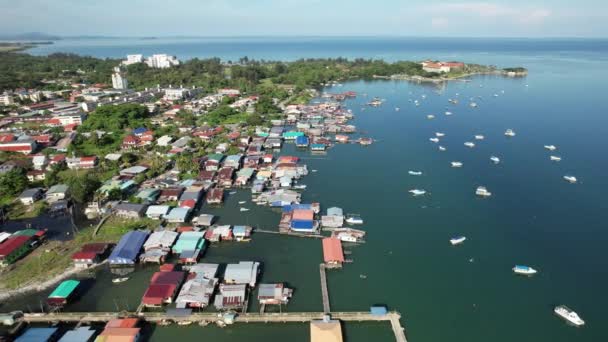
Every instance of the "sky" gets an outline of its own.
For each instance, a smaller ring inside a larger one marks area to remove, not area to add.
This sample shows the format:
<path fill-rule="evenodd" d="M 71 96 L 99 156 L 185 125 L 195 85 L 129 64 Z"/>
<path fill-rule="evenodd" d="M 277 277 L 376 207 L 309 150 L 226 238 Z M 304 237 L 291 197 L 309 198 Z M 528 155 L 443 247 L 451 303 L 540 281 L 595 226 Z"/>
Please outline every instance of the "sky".
<path fill-rule="evenodd" d="M 151 36 L 365 36 L 376 35 L 409 36 L 514 37 L 608 37 L 608 0 L 489 0 L 483 1 L 451 0 L 199 0 L 0 0 L 0 35 L 34 32 L 62 35 Z"/>

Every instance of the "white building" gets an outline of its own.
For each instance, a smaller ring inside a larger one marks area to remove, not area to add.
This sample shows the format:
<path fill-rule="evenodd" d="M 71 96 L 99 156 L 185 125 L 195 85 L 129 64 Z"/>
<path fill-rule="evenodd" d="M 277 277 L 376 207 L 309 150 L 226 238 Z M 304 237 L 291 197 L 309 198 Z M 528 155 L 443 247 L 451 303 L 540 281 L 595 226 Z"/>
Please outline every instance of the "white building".
<path fill-rule="evenodd" d="M 114 89 L 128 89 L 128 82 L 126 78 L 121 73 L 119 68 L 114 68 L 115 72 L 112 75 L 112 84 Z"/>
<path fill-rule="evenodd" d="M 166 54 L 156 54 L 146 58 L 145 62 L 149 67 L 156 68 L 167 68 L 181 64 L 180 61 L 174 56 L 170 56 Z"/>
<path fill-rule="evenodd" d="M 12 94 L 6 93 L 0 94 L 0 104 L 3 105 L 8 106 L 13 104 L 14 103 Z"/>
<path fill-rule="evenodd" d="M 143 63 L 144 59 L 142 54 L 135 54 L 131 55 L 127 55 L 127 59 L 122 62 L 123 65 L 129 65 L 139 63 Z"/>
<path fill-rule="evenodd" d="M 189 98 L 191 95 L 191 90 L 187 88 L 168 88 L 164 90 L 165 92 L 164 99 L 170 101 L 181 100 Z"/>

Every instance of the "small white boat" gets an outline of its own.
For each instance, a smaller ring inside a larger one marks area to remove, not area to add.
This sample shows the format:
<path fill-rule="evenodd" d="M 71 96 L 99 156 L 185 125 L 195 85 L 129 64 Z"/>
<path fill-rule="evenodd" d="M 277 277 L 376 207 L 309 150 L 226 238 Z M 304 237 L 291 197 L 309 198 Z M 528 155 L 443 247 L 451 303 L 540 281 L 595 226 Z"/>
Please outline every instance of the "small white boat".
<path fill-rule="evenodd" d="M 237 191 L 233 191 L 229 192 L 229 195 L 233 195 L 237 193 Z"/>
<path fill-rule="evenodd" d="M 552 145 L 544 145 L 544 148 L 550 151 L 554 151 L 558 148 L 556 146 Z"/>
<path fill-rule="evenodd" d="M 436 117 L 433 115 L 427 115 L 427 119 L 430 119 L 428 120 L 433 119 Z"/>
<path fill-rule="evenodd" d="M 307 188 L 307 185 L 301 184 L 297 185 L 296 185 L 292 188 L 302 190 Z"/>
<path fill-rule="evenodd" d="M 512 270 L 513 270 L 514 273 L 524 275 L 533 275 L 537 273 L 537 272 L 538 271 L 531 267 L 523 265 L 515 265 Z"/>
<path fill-rule="evenodd" d="M 472 142 L 465 142 L 464 145 L 470 148 L 476 147 L 474 146 L 476 145 Z"/>
<path fill-rule="evenodd" d="M 314 173 L 315 173 L 319 170 L 312 169 L 314 170 L 310 170 Z"/>
<path fill-rule="evenodd" d="M 451 116 L 453 113 L 450 111 L 446 111 L 445 114 L 447 116 Z"/>
<path fill-rule="evenodd" d="M 471 102 L 470 105 L 470 107 L 475 108 L 478 106 L 476 102 Z"/>
<path fill-rule="evenodd" d="M 362 218 L 360 216 L 356 215 L 348 215 L 348 216 L 345 221 L 350 224 L 363 224 L 364 222 Z"/>
<path fill-rule="evenodd" d="M 474 136 L 475 140 L 483 140 L 485 139 L 484 135 L 476 135 Z"/>
<path fill-rule="evenodd" d="M 556 161 L 557 162 L 561 161 L 561 157 L 557 156 L 550 156 L 550 160 L 552 161 Z"/>
<path fill-rule="evenodd" d="M 399 111 L 401 109 L 399 107 L 395 107 L 395 111 Z"/>
<path fill-rule="evenodd" d="M 504 135 L 509 137 L 513 137 L 517 134 L 511 129 L 507 129 L 504 134 Z"/>
<path fill-rule="evenodd" d="M 476 195 L 482 197 L 489 197 L 493 194 L 492 193 L 488 191 L 485 187 L 481 186 L 479 186 L 476 190 Z"/>
<path fill-rule="evenodd" d="M 573 324 L 576 326 L 581 326 L 585 324 L 585 321 L 582 319 L 580 317 L 576 312 L 564 305 L 560 305 L 554 308 L 554 313 L 560 317 Z"/>
<path fill-rule="evenodd" d="M 438 147 L 440 151 L 445 151 L 448 149 L 444 148 L 446 147 L 440 146 Z"/>
<path fill-rule="evenodd" d="M 250 209 L 242 207 L 240 209 L 241 212 L 245 212 L 250 210 Z"/>
<path fill-rule="evenodd" d="M 462 236 L 457 236 L 459 237 L 455 237 L 449 240 L 452 245 L 458 245 L 464 243 L 464 242 L 466 239 L 466 237 Z"/>
<path fill-rule="evenodd" d="M 437 137 L 444 137 L 445 135 L 445 134 L 440 132 L 436 132 L 435 135 Z"/>
<path fill-rule="evenodd" d="M 463 163 L 461 162 L 460 162 L 455 161 L 451 162 L 451 167 L 455 168 L 459 168 L 462 167 Z"/>
<path fill-rule="evenodd" d="M 419 176 L 423 174 L 421 171 L 408 171 L 408 174 L 414 176 Z"/>
<path fill-rule="evenodd" d="M 567 175 L 563 177 L 565 180 L 571 183 L 575 183 L 577 182 L 577 178 L 573 176 L 569 176 Z"/>
<path fill-rule="evenodd" d="M 358 276 L 362 279 L 367 279 L 367 275 L 363 274 L 361 274 Z"/>
<path fill-rule="evenodd" d="M 494 164 L 496 164 L 500 163 L 500 159 L 499 158 L 495 156 L 491 156 L 490 159 Z"/>
<path fill-rule="evenodd" d="M 417 189 L 412 189 L 408 191 L 414 196 L 421 196 L 426 194 L 426 192 L 425 190 Z"/>
<path fill-rule="evenodd" d="M 123 277 L 121 278 L 116 278 L 112 279 L 112 282 L 115 283 L 121 283 L 126 281 L 129 280 L 129 277 Z"/>
<path fill-rule="evenodd" d="M 181 320 L 177 322 L 178 325 L 183 326 L 187 326 L 192 324 L 194 322 L 187 320 Z"/>
<path fill-rule="evenodd" d="M 244 204 L 248 201 L 239 201 L 238 204 Z"/>
<path fill-rule="evenodd" d="M 429 140 L 434 143 L 438 143 L 439 141 L 439 139 L 435 137 L 434 138 L 430 138 Z"/>

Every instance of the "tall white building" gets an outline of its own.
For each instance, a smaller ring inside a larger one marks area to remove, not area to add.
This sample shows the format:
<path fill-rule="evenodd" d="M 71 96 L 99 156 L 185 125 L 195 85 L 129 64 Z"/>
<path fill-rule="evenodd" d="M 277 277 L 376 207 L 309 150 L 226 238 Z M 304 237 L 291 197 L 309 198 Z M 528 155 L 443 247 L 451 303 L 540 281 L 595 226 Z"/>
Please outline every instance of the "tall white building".
<path fill-rule="evenodd" d="M 131 55 L 127 55 L 127 59 L 122 62 L 122 64 L 127 65 L 129 65 L 138 63 L 142 63 L 144 60 L 143 55 L 141 54 L 135 54 Z"/>
<path fill-rule="evenodd" d="M 145 62 L 149 67 L 156 68 L 170 68 L 168 67 L 179 65 L 180 61 L 174 56 L 170 56 L 166 54 L 156 54 L 147 58 Z"/>
<path fill-rule="evenodd" d="M 128 83 L 127 79 L 123 76 L 120 70 L 120 68 L 116 67 L 118 68 L 114 68 L 114 72 L 112 75 L 112 84 L 114 89 L 128 89 Z"/>

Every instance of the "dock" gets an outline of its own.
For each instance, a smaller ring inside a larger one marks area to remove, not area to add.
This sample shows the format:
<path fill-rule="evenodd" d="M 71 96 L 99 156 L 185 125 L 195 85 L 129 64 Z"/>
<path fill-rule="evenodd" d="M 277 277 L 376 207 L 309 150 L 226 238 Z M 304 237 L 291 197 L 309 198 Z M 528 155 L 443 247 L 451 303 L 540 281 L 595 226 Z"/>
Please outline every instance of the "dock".
<path fill-rule="evenodd" d="M 322 239 L 327 237 L 319 234 L 307 234 L 288 231 L 281 231 L 269 230 L 257 228 L 256 228 L 252 231 L 258 233 L 273 234 L 284 235 L 296 237 L 309 238 L 313 238 Z"/>
<path fill-rule="evenodd" d="M 320 264 L 319 267 L 320 272 L 320 276 L 322 295 L 323 305 L 323 309 L 325 313 L 329 313 L 331 312 L 330 308 L 329 295 L 328 290 L 326 273 L 325 264 Z"/>

